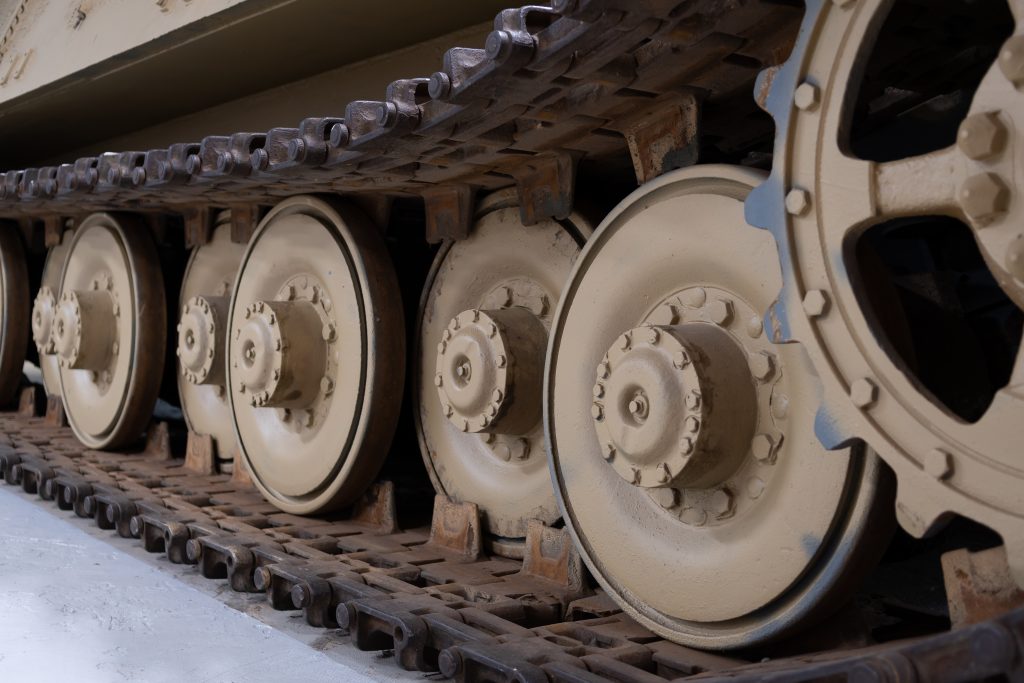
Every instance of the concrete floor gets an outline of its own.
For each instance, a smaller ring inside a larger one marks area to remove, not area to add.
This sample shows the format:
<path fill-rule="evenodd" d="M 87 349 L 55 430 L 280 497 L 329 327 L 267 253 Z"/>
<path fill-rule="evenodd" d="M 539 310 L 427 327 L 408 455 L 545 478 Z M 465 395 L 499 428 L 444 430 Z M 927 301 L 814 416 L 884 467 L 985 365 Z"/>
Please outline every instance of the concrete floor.
<path fill-rule="evenodd" d="M 425 675 L 401 670 L 390 656 L 357 651 L 343 635 L 306 625 L 299 612 L 275 612 L 260 597 L 231 592 L 224 581 L 203 580 L 193 567 L 170 564 L 163 555 L 148 555 L 137 542 L 123 540 L 16 488 L 0 485 L 0 681 L 145 681 L 149 682 L 364 681 L 423 680 Z"/>

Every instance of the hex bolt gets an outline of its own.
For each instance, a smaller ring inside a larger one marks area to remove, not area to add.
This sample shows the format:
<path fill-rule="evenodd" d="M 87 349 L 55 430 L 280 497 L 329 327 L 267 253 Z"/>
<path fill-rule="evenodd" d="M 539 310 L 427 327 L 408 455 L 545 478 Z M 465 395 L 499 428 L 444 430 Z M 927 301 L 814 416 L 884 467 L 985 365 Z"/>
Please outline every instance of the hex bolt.
<path fill-rule="evenodd" d="M 941 480 L 947 480 L 953 473 L 953 459 L 950 453 L 939 449 L 933 449 L 924 456 L 922 465 L 924 470 L 930 475 L 936 479 Z"/>
<path fill-rule="evenodd" d="M 678 506 L 680 497 L 677 489 L 666 487 L 660 487 L 649 490 L 651 496 L 663 509 L 672 509 Z"/>
<path fill-rule="evenodd" d="M 805 313 L 811 317 L 818 317 L 824 315 L 829 305 L 829 301 L 827 293 L 822 290 L 808 290 L 805 295 L 802 303 Z"/>
<path fill-rule="evenodd" d="M 660 338 L 660 334 L 658 330 L 653 327 L 650 327 L 645 330 L 644 334 L 645 338 L 644 340 L 649 344 L 654 345 L 658 344 Z"/>
<path fill-rule="evenodd" d="M 325 396 L 332 395 L 335 385 L 333 380 L 326 376 L 321 379 L 320 386 L 321 391 Z"/>
<path fill-rule="evenodd" d="M 610 461 L 614 459 L 616 452 L 616 448 L 612 443 L 608 442 L 608 443 L 603 444 L 602 451 L 603 456 L 606 461 Z"/>
<path fill-rule="evenodd" d="M 820 100 L 820 91 L 818 87 L 808 82 L 804 82 L 795 89 L 794 96 L 794 103 L 799 110 L 810 111 L 818 107 Z"/>
<path fill-rule="evenodd" d="M 694 449 L 694 442 L 692 438 L 688 437 L 683 437 L 680 442 L 680 453 L 685 456 L 692 454 Z"/>
<path fill-rule="evenodd" d="M 702 397 L 700 393 L 696 391 L 691 391 L 686 397 L 685 402 L 686 406 L 691 410 L 696 410 L 700 408 L 701 402 Z"/>
<path fill-rule="evenodd" d="M 603 384 L 598 383 L 593 386 L 593 394 L 594 398 L 598 398 L 599 399 L 604 397 L 605 390 Z"/>
<path fill-rule="evenodd" d="M 440 373 L 436 373 L 434 377 L 434 383 L 436 387 L 441 387 L 443 384 L 443 378 L 441 374 Z"/>
<path fill-rule="evenodd" d="M 878 396 L 878 387 L 872 380 L 865 378 L 861 378 L 852 383 L 850 390 L 850 397 L 856 407 L 863 409 L 869 408 L 876 403 Z"/>
<path fill-rule="evenodd" d="M 989 221 L 999 214 L 1005 212 L 1009 205 L 1010 193 L 1004 181 L 994 173 L 981 173 L 970 177 L 962 184 L 959 194 L 959 201 L 965 213 L 972 219 L 978 221 Z"/>
<path fill-rule="evenodd" d="M 678 314 L 674 305 L 668 303 L 664 303 L 656 308 L 648 319 L 649 322 L 655 325 L 673 325 L 677 323 L 678 319 Z"/>
<path fill-rule="evenodd" d="M 774 356 L 767 352 L 762 351 L 750 355 L 750 365 L 751 371 L 755 378 L 762 381 L 768 381 L 774 373 L 775 369 L 775 363 Z"/>
<path fill-rule="evenodd" d="M 714 491 L 711 495 L 709 501 L 709 507 L 717 519 L 726 519 L 734 515 L 735 501 L 732 492 L 725 488 Z"/>
<path fill-rule="evenodd" d="M 679 351 L 674 355 L 673 360 L 673 365 L 678 369 L 682 370 L 690 364 L 691 360 L 688 354 L 684 351 Z"/>
<path fill-rule="evenodd" d="M 705 310 L 709 319 L 714 323 L 720 326 L 728 325 L 732 317 L 732 303 L 727 300 L 717 299 L 708 303 Z"/>
<path fill-rule="evenodd" d="M 998 62 L 1004 76 L 1016 86 L 1024 85 L 1024 36 L 1017 35 L 1010 38 L 1004 43 L 999 53 Z"/>
<path fill-rule="evenodd" d="M 1003 149 L 1006 143 L 1007 133 L 1006 129 L 999 119 L 997 112 L 986 112 L 967 117 L 962 123 L 959 130 L 957 139 L 960 150 L 969 158 L 975 160 L 981 160 L 991 157 Z"/>
<path fill-rule="evenodd" d="M 658 482 L 663 483 L 667 483 L 671 480 L 672 476 L 671 471 L 666 463 L 661 463 L 658 467 L 656 473 L 656 477 Z"/>
<path fill-rule="evenodd" d="M 770 435 L 763 433 L 759 433 L 753 437 L 751 444 L 751 452 L 758 461 L 767 464 L 774 464 L 776 457 L 776 445 L 774 440 Z"/>
<path fill-rule="evenodd" d="M 1024 281 L 1024 235 L 1018 235 L 1010 244 L 1006 252 L 1006 267 L 1009 273 L 1019 281 Z"/>
<path fill-rule="evenodd" d="M 788 213 L 797 216 L 803 216 L 809 211 L 811 199 L 810 195 L 806 190 L 795 188 L 788 192 L 785 198 L 785 205 Z"/>
<path fill-rule="evenodd" d="M 594 420 L 598 421 L 602 421 L 604 418 L 604 413 L 603 406 L 599 403 L 596 402 L 592 404 L 591 414 Z"/>
<path fill-rule="evenodd" d="M 325 323 L 322 329 L 322 336 L 323 340 L 329 342 L 333 342 L 336 338 L 336 328 L 332 323 L 328 322 L 329 323 Z"/>

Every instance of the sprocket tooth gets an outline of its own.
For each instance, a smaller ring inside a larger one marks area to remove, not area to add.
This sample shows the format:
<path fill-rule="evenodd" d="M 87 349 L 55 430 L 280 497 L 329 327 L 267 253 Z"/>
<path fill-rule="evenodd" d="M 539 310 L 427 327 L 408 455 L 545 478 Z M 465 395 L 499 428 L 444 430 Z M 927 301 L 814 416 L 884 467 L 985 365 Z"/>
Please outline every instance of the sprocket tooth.
<path fill-rule="evenodd" d="M 897 495 L 895 505 L 896 518 L 902 528 L 915 538 L 925 538 L 935 534 L 952 518 L 953 514 L 942 506 L 936 499 L 929 495 L 925 487 L 921 486 L 919 482 L 907 482 L 902 479 L 898 483 Z"/>

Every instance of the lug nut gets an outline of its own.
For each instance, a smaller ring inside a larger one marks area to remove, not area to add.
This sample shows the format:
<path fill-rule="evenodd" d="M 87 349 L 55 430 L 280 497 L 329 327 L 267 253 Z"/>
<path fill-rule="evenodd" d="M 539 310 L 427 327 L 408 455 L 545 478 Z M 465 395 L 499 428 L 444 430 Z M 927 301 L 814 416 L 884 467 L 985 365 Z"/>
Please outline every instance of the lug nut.
<path fill-rule="evenodd" d="M 809 290 L 805 295 L 803 301 L 803 307 L 808 316 L 813 317 L 818 317 L 824 314 L 828 306 L 829 301 L 826 293 L 822 290 Z"/>
<path fill-rule="evenodd" d="M 818 87 L 808 82 L 805 82 L 796 88 L 794 95 L 794 103 L 798 109 L 807 111 L 816 109 L 820 100 L 820 91 Z"/>
<path fill-rule="evenodd" d="M 770 353 L 761 351 L 750 355 L 750 365 L 751 371 L 755 378 L 762 381 L 766 381 L 770 379 L 774 373 L 775 367 L 774 358 Z"/>
<path fill-rule="evenodd" d="M 731 517 L 734 512 L 734 497 L 729 490 L 723 488 L 712 493 L 709 502 L 710 509 L 717 519 L 725 519 Z"/>
<path fill-rule="evenodd" d="M 776 457 L 776 445 L 774 440 L 769 434 L 759 433 L 753 438 L 751 444 L 751 452 L 758 461 L 767 464 L 774 464 Z"/>
<path fill-rule="evenodd" d="M 791 215 L 800 216 L 805 215 L 810 207 L 810 195 L 806 190 L 800 189 L 793 189 L 786 195 L 785 204 L 787 210 Z"/>
<path fill-rule="evenodd" d="M 706 311 L 709 319 L 714 323 L 721 326 L 727 325 L 731 319 L 732 315 L 732 302 L 725 300 L 715 300 L 708 303 L 706 307 Z"/>
<path fill-rule="evenodd" d="M 998 59 L 999 65 L 1005 77 L 1017 87 L 1024 83 L 1024 36 L 1013 36 L 1006 41 L 1002 47 Z"/>
<path fill-rule="evenodd" d="M 856 406 L 863 409 L 870 407 L 877 401 L 878 395 L 878 389 L 876 384 L 868 378 L 857 379 L 851 386 L 850 391 L 851 399 Z"/>
<path fill-rule="evenodd" d="M 952 457 L 949 453 L 939 449 L 933 449 L 926 454 L 923 460 L 923 467 L 926 473 L 939 480 L 944 480 L 950 477 L 953 472 L 953 462 Z"/>
<path fill-rule="evenodd" d="M 972 219 L 978 221 L 987 221 L 1006 211 L 1009 205 L 1010 195 L 1008 188 L 1001 178 L 994 173 L 982 173 L 972 176 L 965 181 L 960 189 L 959 196 L 960 203 L 965 213 Z"/>

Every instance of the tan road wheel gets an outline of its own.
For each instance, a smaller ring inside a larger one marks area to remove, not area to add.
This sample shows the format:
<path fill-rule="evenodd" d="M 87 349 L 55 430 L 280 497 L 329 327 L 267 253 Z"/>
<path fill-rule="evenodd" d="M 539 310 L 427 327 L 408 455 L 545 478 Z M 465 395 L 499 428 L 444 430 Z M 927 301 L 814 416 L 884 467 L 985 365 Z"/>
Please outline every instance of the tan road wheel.
<path fill-rule="evenodd" d="M 492 195 L 484 201 L 470 238 L 446 246 L 437 254 L 421 303 L 418 360 L 418 427 L 421 449 L 436 489 L 457 500 L 475 502 L 481 507 L 488 533 L 501 539 L 520 539 L 526 536 L 526 522 L 533 517 L 551 525 L 559 516 L 547 467 L 540 410 L 544 360 L 550 323 L 560 292 L 590 227 L 577 216 L 563 222 L 547 221 L 531 226 L 522 225 L 513 190 Z M 498 539 L 493 550 L 515 554 L 518 544 Z"/>
<path fill-rule="evenodd" d="M 166 341 L 166 307 L 162 277 L 155 247 L 146 226 L 132 216 L 102 213 L 91 215 L 76 228 L 63 268 L 56 312 L 51 328 L 51 338 L 58 356 L 60 393 L 69 422 L 78 439 L 89 448 L 118 448 L 142 435 L 153 412 L 161 381 Z"/>
<path fill-rule="evenodd" d="M 60 396 L 59 370 L 59 364 L 55 346 L 50 336 L 52 324 L 56 313 L 57 299 L 60 289 L 60 278 L 73 234 L 70 230 L 62 234 L 61 243 L 49 249 L 45 261 L 39 290 L 34 301 L 31 322 L 32 336 L 38 352 L 42 377 L 47 395 Z"/>
<path fill-rule="evenodd" d="M 5 222 L 0 228 L 0 405 L 8 405 L 15 399 L 21 380 L 27 347 L 30 324 L 29 290 L 25 251 L 21 235 L 16 225 Z"/>
<path fill-rule="evenodd" d="M 880 163 L 857 158 L 848 149 L 859 79 L 893 2 L 886 0 L 862 0 L 858 2 L 812 2 L 793 56 L 774 80 L 768 106 L 778 125 L 775 173 L 747 202 L 751 223 L 771 230 L 779 243 L 787 276 L 774 312 L 778 341 L 798 340 L 807 348 L 824 384 L 821 437 L 830 445 L 855 435 L 870 443 L 895 471 L 898 480 L 897 517 L 912 535 L 925 535 L 952 511 L 988 525 L 1003 536 L 1015 579 L 1024 586 L 1024 464 L 1020 458 L 1024 418 L 1024 355 L 1017 350 L 1013 373 L 979 418 L 966 421 L 925 390 L 908 364 L 895 356 L 874 316 L 862 306 L 851 246 L 870 228 L 898 217 L 939 215 L 958 219 L 969 227 L 995 279 L 1018 306 L 1024 303 L 1024 210 L 1019 176 L 1024 147 L 1017 138 L 1024 123 L 1024 1 L 1008 2 L 1018 26 L 981 82 L 954 146 L 929 154 Z M 965 359 L 950 357 L 947 363 L 960 363 Z"/>
<path fill-rule="evenodd" d="M 845 597 L 885 546 L 890 526 L 885 524 L 884 477 L 877 459 L 859 449 L 826 453 L 813 432 L 818 400 L 817 380 L 800 345 L 777 346 L 763 333 L 762 318 L 782 282 L 772 236 L 745 225 L 742 202 L 762 175 L 733 167 L 704 166 L 671 173 L 651 182 L 625 200 L 599 227 L 579 258 L 555 315 L 546 373 L 544 415 L 557 491 L 564 518 L 594 576 L 625 610 L 655 632 L 687 645 L 716 649 L 742 647 L 778 638 L 822 616 Z"/>
<path fill-rule="evenodd" d="M 371 482 L 385 459 L 397 419 L 404 379 L 405 347 L 402 306 L 395 273 L 382 239 L 366 217 L 351 206 L 310 197 L 294 197 L 279 204 L 262 221 L 246 250 L 232 296 L 227 369 L 231 404 L 240 450 L 257 485 L 271 502 L 285 511 L 302 514 L 321 512 L 353 502 Z"/>
<path fill-rule="evenodd" d="M 227 350 L 228 317 L 233 286 L 246 246 L 231 241 L 231 228 L 228 214 L 222 214 L 209 242 L 195 249 L 188 262 L 183 280 L 180 298 L 180 316 L 177 326 L 178 387 L 182 410 L 189 429 L 194 433 L 212 436 L 221 470 L 230 471 L 237 445 L 232 415 L 226 388 L 225 366 Z"/>

